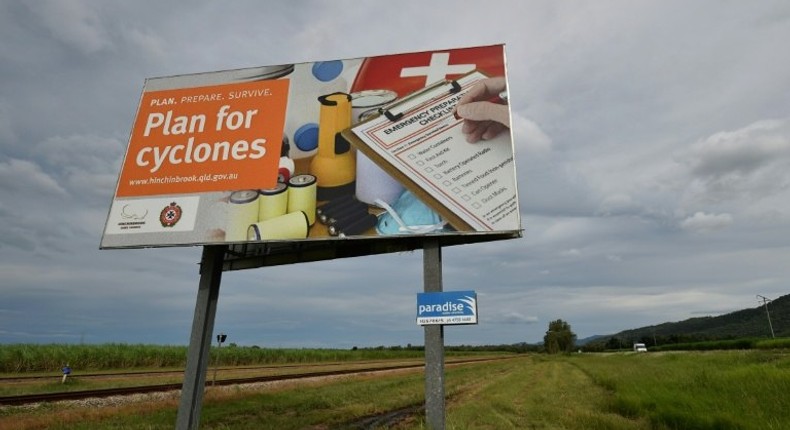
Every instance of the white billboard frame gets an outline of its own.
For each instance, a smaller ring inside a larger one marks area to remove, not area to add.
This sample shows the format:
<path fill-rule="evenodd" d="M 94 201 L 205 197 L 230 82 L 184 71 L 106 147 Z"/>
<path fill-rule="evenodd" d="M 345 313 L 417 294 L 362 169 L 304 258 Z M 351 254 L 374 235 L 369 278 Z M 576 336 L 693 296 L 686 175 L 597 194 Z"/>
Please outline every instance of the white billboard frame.
<path fill-rule="evenodd" d="M 421 239 L 436 237 L 443 246 L 521 237 L 513 139 L 509 129 L 494 140 L 471 145 L 460 141 L 463 120 L 452 114 L 464 93 L 497 72 L 506 83 L 505 45 L 492 45 L 182 75 L 147 79 L 145 84 L 100 245 L 101 249 L 228 245 L 225 270 L 421 248 Z M 424 62 L 442 58 L 451 72 L 427 77 L 415 87 L 410 78 L 389 77 L 385 74 L 403 75 L 410 60 L 419 58 Z M 256 158 L 268 159 L 261 184 L 246 181 L 243 186 L 208 186 L 225 180 L 228 184 L 254 169 Z M 396 140 L 381 139 L 381 123 L 391 121 Z M 345 193 L 354 202 L 344 207 L 338 203 Z M 322 208 L 330 215 L 331 223 L 321 219 Z M 321 165 L 322 150 L 331 158 Z M 269 262 L 242 262 L 251 257 Z M 134 178 L 134 173 L 145 172 L 146 178 Z M 212 171 L 208 165 L 226 163 Z M 339 209 L 330 214 L 333 200 Z M 464 68 L 451 64 L 459 58 Z M 490 102 L 508 105 L 501 98 Z M 227 169 L 239 165 L 238 173 Z M 276 192 L 285 183 L 286 192 Z M 398 109 L 399 118 L 389 116 Z M 342 177 L 350 172 L 352 181 Z"/>

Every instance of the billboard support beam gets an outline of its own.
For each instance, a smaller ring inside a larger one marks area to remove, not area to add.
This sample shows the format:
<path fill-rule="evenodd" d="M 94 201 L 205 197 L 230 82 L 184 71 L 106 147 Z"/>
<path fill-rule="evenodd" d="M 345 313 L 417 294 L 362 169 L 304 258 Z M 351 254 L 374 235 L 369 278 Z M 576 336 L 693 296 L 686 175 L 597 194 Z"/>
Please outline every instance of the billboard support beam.
<path fill-rule="evenodd" d="M 185 371 L 176 423 L 176 430 L 191 430 L 199 428 L 199 423 L 208 365 L 221 279 L 223 259 L 227 249 L 226 245 L 204 246 L 200 268 L 200 278 L 197 298 L 187 357 L 187 363 Z"/>
<path fill-rule="evenodd" d="M 445 430 L 444 358 L 444 325 L 426 325 L 425 330 L 425 399 L 426 419 L 429 430 Z M 432 238 L 424 240 L 423 249 L 424 292 L 442 292 L 442 272 L 441 249 L 438 239 Z"/>

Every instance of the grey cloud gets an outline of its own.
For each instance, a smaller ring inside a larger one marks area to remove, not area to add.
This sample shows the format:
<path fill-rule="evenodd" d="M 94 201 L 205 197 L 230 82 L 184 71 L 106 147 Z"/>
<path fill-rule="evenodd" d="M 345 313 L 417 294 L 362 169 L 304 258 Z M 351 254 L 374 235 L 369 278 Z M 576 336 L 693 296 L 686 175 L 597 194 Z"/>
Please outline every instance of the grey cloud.
<path fill-rule="evenodd" d="M 790 166 L 790 119 L 781 120 L 762 120 L 737 130 L 716 133 L 692 145 L 688 150 L 676 156 L 679 161 L 688 167 L 692 182 L 687 192 L 687 198 L 713 202 L 742 199 L 752 201 L 775 194 L 786 194 L 790 181 L 787 176 Z"/>
<path fill-rule="evenodd" d="M 45 0 L 26 4 L 38 19 L 41 26 L 45 31 L 49 32 L 52 38 L 84 54 L 92 54 L 112 47 L 104 21 L 100 15 L 95 3 L 77 0 L 58 1 L 54 0 Z"/>
<path fill-rule="evenodd" d="M 516 151 L 525 151 L 534 156 L 551 151 L 552 140 L 540 127 L 537 123 L 523 116 L 518 110 L 512 112 L 512 134 L 517 137 L 515 140 Z"/>
<path fill-rule="evenodd" d="M 65 191 L 59 183 L 44 171 L 36 164 L 30 161 L 15 159 L 0 160 L 0 182 L 4 185 L 2 194 L 8 193 L 8 198 L 17 197 L 25 198 L 26 196 L 47 195 L 64 195 Z"/>
<path fill-rule="evenodd" d="M 65 165 L 71 168 L 86 169 L 96 172 L 117 172 L 119 165 L 115 164 L 124 153 L 125 143 L 113 137 L 105 137 L 94 135 L 75 135 L 65 136 L 50 136 L 34 148 L 34 154 L 43 159 L 52 168 L 63 169 Z"/>
<path fill-rule="evenodd" d="M 115 187 L 121 159 L 123 155 L 124 145 L 118 139 L 93 135 L 73 135 L 68 137 L 54 136 L 50 137 L 33 148 L 31 152 L 40 160 L 44 161 L 45 169 L 72 195 L 80 195 L 87 199 L 93 204 L 106 204 Z"/>
<path fill-rule="evenodd" d="M 733 217 L 729 214 L 725 213 L 721 214 L 707 214 L 702 212 L 698 212 L 693 215 L 683 220 L 680 225 L 683 229 L 703 233 L 720 230 L 729 226 L 733 223 Z"/>
<path fill-rule="evenodd" d="M 530 316 L 517 312 L 508 312 L 498 318 L 493 318 L 493 322 L 500 322 L 506 324 L 536 324 L 539 322 L 539 318 L 535 316 Z"/>
<path fill-rule="evenodd" d="M 98 251 L 98 242 L 145 77 L 506 42 L 523 233 L 523 239 L 452 247 L 443 250 L 444 289 L 477 289 L 484 319 L 478 326 L 447 329 L 447 344 L 539 342 L 546 327 L 539 321 L 566 318 L 580 337 L 689 317 L 698 309 L 752 307 L 754 290 L 773 298 L 786 293 L 790 213 L 787 143 L 790 112 L 790 57 L 781 55 L 790 34 L 789 9 L 785 1 L 729 3 L 708 2 L 604 3 L 537 3 L 505 1 L 498 5 L 509 12 L 481 27 L 479 18 L 492 12 L 487 2 L 405 1 L 382 18 L 379 7 L 363 2 L 194 2 L 189 6 L 146 0 L 139 2 L 0 2 L 0 211 L 1 302 L 36 318 L 33 326 L 21 315 L 0 311 L 0 341 L 105 341 L 186 343 L 198 282 L 199 248 Z M 413 295 L 422 289 L 422 253 L 414 252 L 224 273 L 216 329 L 228 331 L 239 344 L 342 347 L 422 343 L 422 330 L 414 324 Z M 394 37 L 391 28 L 408 29 Z"/>
<path fill-rule="evenodd" d="M 704 178 L 716 178 L 737 172 L 743 174 L 749 174 L 767 165 L 775 162 L 779 159 L 790 158 L 790 120 L 765 120 L 754 123 L 744 128 L 730 132 L 720 132 L 690 147 L 688 164 L 690 165 L 692 174 Z"/>

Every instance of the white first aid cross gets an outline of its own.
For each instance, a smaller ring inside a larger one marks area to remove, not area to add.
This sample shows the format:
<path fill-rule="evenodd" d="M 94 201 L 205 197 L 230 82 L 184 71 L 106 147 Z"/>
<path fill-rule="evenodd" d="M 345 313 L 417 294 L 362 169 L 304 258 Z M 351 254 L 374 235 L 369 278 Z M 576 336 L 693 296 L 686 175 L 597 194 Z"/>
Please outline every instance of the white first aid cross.
<path fill-rule="evenodd" d="M 463 74 L 475 69 L 476 64 L 466 64 L 450 65 L 449 62 L 450 53 L 433 53 L 431 57 L 430 64 L 427 66 L 402 68 L 400 78 L 411 77 L 426 76 L 425 86 L 440 80 L 444 80 L 448 74 Z"/>

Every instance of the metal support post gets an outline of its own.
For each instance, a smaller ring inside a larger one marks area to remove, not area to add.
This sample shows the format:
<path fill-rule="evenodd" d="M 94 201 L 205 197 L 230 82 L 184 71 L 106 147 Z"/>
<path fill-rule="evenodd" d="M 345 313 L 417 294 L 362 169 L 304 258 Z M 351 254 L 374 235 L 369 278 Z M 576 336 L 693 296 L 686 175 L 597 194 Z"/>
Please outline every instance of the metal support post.
<path fill-rule="evenodd" d="M 195 430 L 199 429 L 199 423 L 208 365 L 221 278 L 223 260 L 227 245 L 211 245 L 203 248 L 200 270 L 200 280 L 189 345 L 186 366 L 176 424 L 176 430 Z"/>
<path fill-rule="evenodd" d="M 444 351 L 444 327 L 440 325 L 427 325 L 424 327 L 425 333 L 425 399 L 426 419 L 429 430 L 445 430 Z M 442 272 L 441 249 L 437 239 L 427 239 L 423 245 L 424 292 L 442 292 Z"/>

